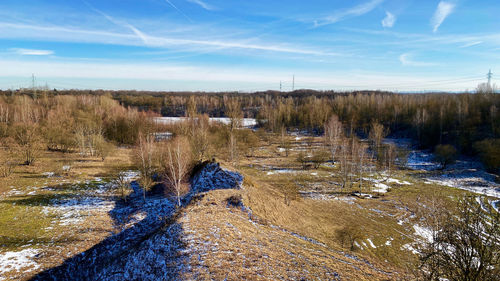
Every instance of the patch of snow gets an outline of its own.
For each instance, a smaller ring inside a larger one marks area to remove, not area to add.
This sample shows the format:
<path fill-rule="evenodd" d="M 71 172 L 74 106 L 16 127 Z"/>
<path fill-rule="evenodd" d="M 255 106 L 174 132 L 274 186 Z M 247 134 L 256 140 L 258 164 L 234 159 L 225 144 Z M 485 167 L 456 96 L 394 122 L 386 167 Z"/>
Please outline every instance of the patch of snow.
<path fill-rule="evenodd" d="M 316 172 L 312 172 L 311 175 L 316 176 L 319 174 Z"/>
<path fill-rule="evenodd" d="M 156 123 L 169 125 L 182 122 L 188 120 L 188 118 L 186 117 L 154 117 L 153 119 Z M 257 123 L 256 119 L 252 118 L 242 118 L 241 121 L 241 125 L 247 128 L 254 127 L 258 124 Z M 211 122 L 226 124 L 226 125 L 230 124 L 231 120 L 230 118 L 224 117 L 210 117 L 209 120 Z"/>
<path fill-rule="evenodd" d="M 411 251 L 414 255 L 419 254 L 419 251 L 413 247 L 413 243 L 407 243 L 409 244 L 404 244 L 401 248 L 402 250 L 406 250 Z"/>
<path fill-rule="evenodd" d="M 495 210 L 500 213 L 500 200 L 495 200 L 497 201 L 490 201 L 490 203 Z"/>
<path fill-rule="evenodd" d="M 56 174 L 53 172 L 45 172 L 41 174 L 49 178 L 54 176 Z"/>
<path fill-rule="evenodd" d="M 415 231 L 415 235 L 417 235 L 425 239 L 427 242 L 432 243 L 434 239 L 434 232 L 432 229 L 424 227 L 417 225 L 413 225 L 413 227 Z"/>
<path fill-rule="evenodd" d="M 372 248 L 377 248 L 374 244 L 370 238 L 368 238 L 366 239 Z"/>
<path fill-rule="evenodd" d="M 39 264 L 34 261 L 34 259 L 39 252 L 38 250 L 34 249 L 26 249 L 21 251 L 13 252 L 8 252 L 0 253 L 0 277 L 5 273 L 13 271 L 19 272 L 21 271 L 25 273 L 36 269 L 40 267 Z"/>
<path fill-rule="evenodd" d="M 385 193 L 391 188 L 387 185 L 381 183 L 377 183 L 376 182 L 375 187 L 377 187 L 377 189 L 374 189 L 371 191 L 381 193 Z"/>
<path fill-rule="evenodd" d="M 411 183 L 407 181 L 395 179 L 396 178 L 389 178 L 385 180 L 389 183 L 395 183 L 401 185 L 411 185 Z"/>

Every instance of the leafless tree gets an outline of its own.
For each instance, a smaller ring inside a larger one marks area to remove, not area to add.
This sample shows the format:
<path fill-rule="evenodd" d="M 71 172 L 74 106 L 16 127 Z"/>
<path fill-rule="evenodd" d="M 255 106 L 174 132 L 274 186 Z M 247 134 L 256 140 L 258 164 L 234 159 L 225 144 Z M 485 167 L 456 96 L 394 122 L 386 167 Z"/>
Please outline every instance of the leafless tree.
<path fill-rule="evenodd" d="M 352 145 L 352 154 L 354 162 L 355 162 L 353 166 L 358 178 L 359 188 L 361 193 L 363 186 L 363 178 L 362 176 L 367 158 L 367 145 L 358 141 L 354 139 L 353 138 Z"/>
<path fill-rule="evenodd" d="M 433 238 L 421 247 L 420 271 L 424 280 L 455 280 L 459 281 L 484 280 L 497 280 L 500 275 L 500 214 L 489 203 L 487 199 L 482 198 L 478 200 L 475 196 L 461 199 L 458 203 L 458 213 L 453 212 L 446 208 L 439 208 L 434 210 L 435 216 L 431 216 L 438 222 L 433 226 Z"/>
<path fill-rule="evenodd" d="M 342 190 L 350 185 L 351 181 L 351 174 L 353 166 L 352 163 L 352 154 L 351 143 L 349 139 L 347 138 L 343 138 L 340 143 L 341 144 L 340 149 L 339 155 L 338 155 L 340 162 L 340 171 L 342 183 L 341 188 Z"/>
<path fill-rule="evenodd" d="M 336 154 L 339 148 L 339 142 L 343 136 L 343 126 L 336 115 L 332 115 L 324 126 L 325 134 L 324 139 L 325 137 L 325 143 L 329 150 L 331 155 L 332 162 L 334 162 Z"/>
<path fill-rule="evenodd" d="M 152 135 L 148 135 L 144 136 L 141 132 L 138 138 L 138 144 L 135 150 L 135 162 L 138 169 L 140 173 L 140 178 L 139 182 L 143 190 L 143 197 L 145 201 L 146 190 L 147 190 L 151 187 L 153 183 L 152 178 L 155 172 L 155 153 L 157 152 L 154 141 L 154 137 Z"/>
<path fill-rule="evenodd" d="M 28 122 L 17 125 L 14 129 L 14 139 L 16 143 L 16 147 L 17 149 L 24 159 L 24 164 L 28 165 L 32 165 L 36 160 L 41 149 L 41 140 L 39 132 L 39 126 L 33 123 Z"/>
<path fill-rule="evenodd" d="M 177 201 L 178 206 L 181 206 L 182 185 L 183 181 L 188 173 L 190 168 L 191 162 L 191 153 L 188 141 L 183 137 L 176 137 L 166 145 L 164 152 L 163 161 L 163 165 L 164 173 L 167 185 L 171 186 L 175 190 Z"/>

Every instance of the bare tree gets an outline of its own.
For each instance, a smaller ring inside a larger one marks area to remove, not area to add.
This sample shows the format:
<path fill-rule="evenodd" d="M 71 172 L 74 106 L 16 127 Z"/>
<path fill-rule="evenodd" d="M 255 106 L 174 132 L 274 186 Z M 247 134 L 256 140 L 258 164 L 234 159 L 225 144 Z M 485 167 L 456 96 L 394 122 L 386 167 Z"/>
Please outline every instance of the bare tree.
<path fill-rule="evenodd" d="M 191 153 L 189 145 L 187 140 L 183 137 L 177 137 L 171 141 L 167 144 L 164 151 L 163 162 L 164 173 L 167 184 L 175 190 L 177 201 L 178 206 L 181 206 L 182 184 L 186 176 L 189 172 L 191 163 Z"/>
<path fill-rule="evenodd" d="M 230 118 L 229 131 L 229 141 L 228 139 L 230 161 L 233 162 L 237 160 L 237 140 L 235 134 L 235 130 L 239 128 L 241 125 L 243 114 L 241 110 L 241 106 L 239 100 L 235 98 L 229 98 L 225 95 L 224 100 L 225 112 L 226 116 Z"/>
<path fill-rule="evenodd" d="M 353 166 L 358 178 L 358 182 L 360 191 L 361 193 L 363 186 L 363 179 L 362 175 L 364 170 L 364 166 L 366 161 L 367 155 L 367 145 L 353 139 L 352 144 L 352 154 L 354 162 L 355 162 Z"/>
<path fill-rule="evenodd" d="M 194 157 L 198 160 L 203 161 L 207 155 L 210 144 L 209 139 L 209 127 L 210 127 L 208 115 L 205 114 L 198 117 L 192 125 L 193 129 L 191 137 L 191 144 Z"/>
<path fill-rule="evenodd" d="M 325 143 L 329 150 L 331 155 L 332 162 L 334 162 L 336 154 L 339 148 L 339 142 L 343 135 L 343 126 L 336 115 L 332 115 L 329 120 L 325 123 L 324 127 L 325 133 Z"/>
<path fill-rule="evenodd" d="M 281 131 L 280 144 L 281 148 L 285 151 L 285 156 L 288 157 L 290 149 L 291 149 L 291 143 L 288 137 L 287 136 L 286 128 L 282 126 Z"/>
<path fill-rule="evenodd" d="M 35 124 L 30 122 L 17 125 L 14 129 L 14 137 L 16 144 L 17 149 L 24 159 L 24 164 L 28 165 L 32 165 L 36 160 L 41 149 L 41 139 L 39 133 L 39 127 Z"/>
<path fill-rule="evenodd" d="M 120 190 L 120 193 L 122 198 L 126 203 L 126 196 L 125 192 L 127 188 L 128 188 L 130 184 L 129 180 L 127 176 L 124 172 L 117 172 L 115 176 L 113 182 L 116 187 Z"/>
<path fill-rule="evenodd" d="M 146 192 L 153 184 L 152 178 L 155 172 L 155 167 L 156 169 L 154 158 L 155 160 L 156 146 L 155 148 L 154 138 L 152 135 L 148 135 L 144 136 L 141 132 L 138 138 L 138 144 L 135 150 L 135 162 L 138 169 L 140 173 L 140 177 L 139 182 L 143 190 L 143 197 L 145 201 Z"/>
<path fill-rule="evenodd" d="M 375 149 L 376 151 L 380 146 L 384 137 L 387 136 L 388 132 L 384 127 L 383 125 L 377 122 L 373 122 L 370 128 L 369 137 L 372 141 L 372 142 Z"/>
<path fill-rule="evenodd" d="M 424 280 L 453 280 L 462 281 L 497 280 L 500 275 L 500 215 L 485 198 L 477 200 L 475 196 L 461 199 L 458 203 L 458 213 L 452 212 L 445 208 L 440 208 L 433 211 L 437 214 L 438 222 L 433 229 L 433 238 L 421 248 L 420 271 Z"/>
<path fill-rule="evenodd" d="M 341 189 L 342 190 L 350 185 L 351 181 L 351 174 L 353 166 L 352 163 L 352 152 L 349 139 L 345 138 L 343 138 L 340 143 L 341 144 L 340 149 L 339 155 L 340 165 L 340 170 L 341 178 L 342 182 Z"/>

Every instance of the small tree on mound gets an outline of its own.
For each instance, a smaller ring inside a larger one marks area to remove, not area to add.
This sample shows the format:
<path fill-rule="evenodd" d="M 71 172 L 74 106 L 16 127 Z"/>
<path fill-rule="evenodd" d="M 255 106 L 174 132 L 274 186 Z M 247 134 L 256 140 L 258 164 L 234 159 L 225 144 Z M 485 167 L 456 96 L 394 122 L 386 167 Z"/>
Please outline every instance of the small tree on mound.
<path fill-rule="evenodd" d="M 448 166 L 447 165 L 451 164 L 455 162 L 457 157 L 457 150 L 451 145 L 445 144 L 447 145 L 437 145 L 435 149 L 435 156 L 436 160 L 440 163 L 443 169 L 444 169 Z"/>
<path fill-rule="evenodd" d="M 162 155 L 164 173 L 166 184 L 174 189 L 176 196 L 178 206 L 182 206 L 180 200 L 183 189 L 183 181 L 188 174 L 192 163 L 191 158 L 192 154 L 190 148 L 188 140 L 184 137 L 177 137 L 169 142 L 164 149 Z"/>

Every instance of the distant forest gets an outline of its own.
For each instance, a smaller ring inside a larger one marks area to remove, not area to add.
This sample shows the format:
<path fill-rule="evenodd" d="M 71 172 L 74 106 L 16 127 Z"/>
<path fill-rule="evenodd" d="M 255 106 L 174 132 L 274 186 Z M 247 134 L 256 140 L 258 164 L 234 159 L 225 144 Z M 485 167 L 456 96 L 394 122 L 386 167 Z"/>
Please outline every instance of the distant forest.
<path fill-rule="evenodd" d="M 452 144 L 462 155 L 479 156 L 490 170 L 498 173 L 500 160 L 500 94 L 486 93 L 467 93 L 453 94 L 447 93 L 403 94 L 375 91 L 341 92 L 329 91 L 298 90 L 291 92 L 268 91 L 251 93 L 226 92 L 220 93 L 190 92 L 103 91 L 74 90 L 60 91 L 55 90 L 35 93 L 39 95 L 106 95 L 118 101 L 122 106 L 134 108 L 140 111 L 154 112 L 163 116 L 187 116 L 191 110 L 214 117 L 225 117 L 228 103 L 237 101 L 241 107 L 244 117 L 257 119 L 258 123 L 262 128 L 279 133 L 283 128 L 304 130 L 316 134 L 323 134 L 324 125 L 332 115 L 337 115 L 349 134 L 356 134 L 360 136 L 367 136 L 371 126 L 374 122 L 382 124 L 388 136 L 410 138 L 422 148 L 432 149 L 439 144 Z M 19 94 L 15 91 L 4 91 L 0 94 L 7 97 Z M 34 96 L 33 92 L 23 93 Z"/>

